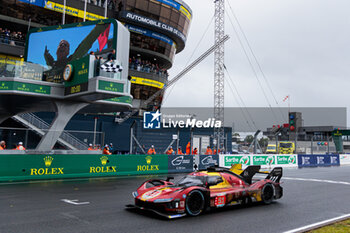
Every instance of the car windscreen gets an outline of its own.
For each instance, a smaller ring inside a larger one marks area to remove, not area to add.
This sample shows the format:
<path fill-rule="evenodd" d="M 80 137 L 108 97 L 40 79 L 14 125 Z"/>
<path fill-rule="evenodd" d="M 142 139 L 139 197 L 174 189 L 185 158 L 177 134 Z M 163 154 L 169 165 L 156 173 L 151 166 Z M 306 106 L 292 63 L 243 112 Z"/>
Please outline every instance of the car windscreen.
<path fill-rule="evenodd" d="M 268 146 L 267 149 L 276 149 L 276 147 L 274 146 Z"/>
<path fill-rule="evenodd" d="M 205 176 L 196 176 L 188 175 L 184 177 L 174 184 L 177 186 L 203 186 L 205 182 Z"/>
<path fill-rule="evenodd" d="M 291 148 L 292 147 L 292 143 L 280 143 L 280 147 L 285 148 Z"/>

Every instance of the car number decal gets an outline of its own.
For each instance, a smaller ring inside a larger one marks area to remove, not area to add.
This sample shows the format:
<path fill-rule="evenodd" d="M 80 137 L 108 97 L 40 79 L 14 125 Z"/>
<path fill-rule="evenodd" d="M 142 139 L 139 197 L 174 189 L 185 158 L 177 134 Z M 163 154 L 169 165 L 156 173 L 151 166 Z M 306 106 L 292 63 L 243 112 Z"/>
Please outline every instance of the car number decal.
<path fill-rule="evenodd" d="M 216 207 L 221 207 L 225 205 L 226 201 L 226 196 L 216 196 L 215 198 L 215 202 L 214 202 Z"/>
<path fill-rule="evenodd" d="M 162 191 L 160 190 L 153 190 L 149 191 L 143 194 L 141 198 L 142 200 L 146 200 L 156 197 L 161 194 Z"/>

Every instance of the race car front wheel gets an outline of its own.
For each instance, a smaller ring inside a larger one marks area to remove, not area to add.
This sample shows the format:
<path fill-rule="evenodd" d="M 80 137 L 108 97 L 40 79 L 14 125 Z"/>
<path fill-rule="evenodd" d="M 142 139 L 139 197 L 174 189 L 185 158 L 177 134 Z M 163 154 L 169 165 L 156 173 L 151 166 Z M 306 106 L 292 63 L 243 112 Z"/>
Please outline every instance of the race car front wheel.
<path fill-rule="evenodd" d="M 274 189 L 272 185 L 273 184 L 268 183 L 266 184 L 265 184 L 263 188 L 262 187 L 261 196 L 262 200 L 264 204 L 269 204 L 273 201 L 274 193 Z"/>
<path fill-rule="evenodd" d="M 202 192 L 198 190 L 192 190 L 188 195 L 186 199 L 186 212 L 191 216 L 196 216 L 200 214 L 204 209 L 205 204 L 205 200 L 204 196 Z"/>

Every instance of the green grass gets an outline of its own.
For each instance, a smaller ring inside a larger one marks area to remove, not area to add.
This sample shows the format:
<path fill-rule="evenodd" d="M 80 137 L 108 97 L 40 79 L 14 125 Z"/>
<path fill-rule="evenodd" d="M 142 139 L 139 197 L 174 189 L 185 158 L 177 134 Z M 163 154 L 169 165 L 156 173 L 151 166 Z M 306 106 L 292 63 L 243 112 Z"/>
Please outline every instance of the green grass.
<path fill-rule="evenodd" d="M 313 233 L 349 233 L 350 231 L 350 219 L 347 220 L 335 223 L 331 225 L 319 228 L 308 232 Z"/>

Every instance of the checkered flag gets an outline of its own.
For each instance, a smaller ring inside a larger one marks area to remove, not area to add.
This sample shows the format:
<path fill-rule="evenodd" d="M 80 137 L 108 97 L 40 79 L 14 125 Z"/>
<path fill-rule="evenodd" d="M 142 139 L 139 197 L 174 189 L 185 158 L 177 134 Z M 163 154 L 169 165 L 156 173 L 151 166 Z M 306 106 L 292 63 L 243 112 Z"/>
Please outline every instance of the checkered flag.
<path fill-rule="evenodd" d="M 118 73 L 116 72 L 121 72 L 123 69 L 121 65 L 116 61 L 108 61 L 104 63 L 103 63 L 100 68 L 104 71 L 109 72 Z"/>

